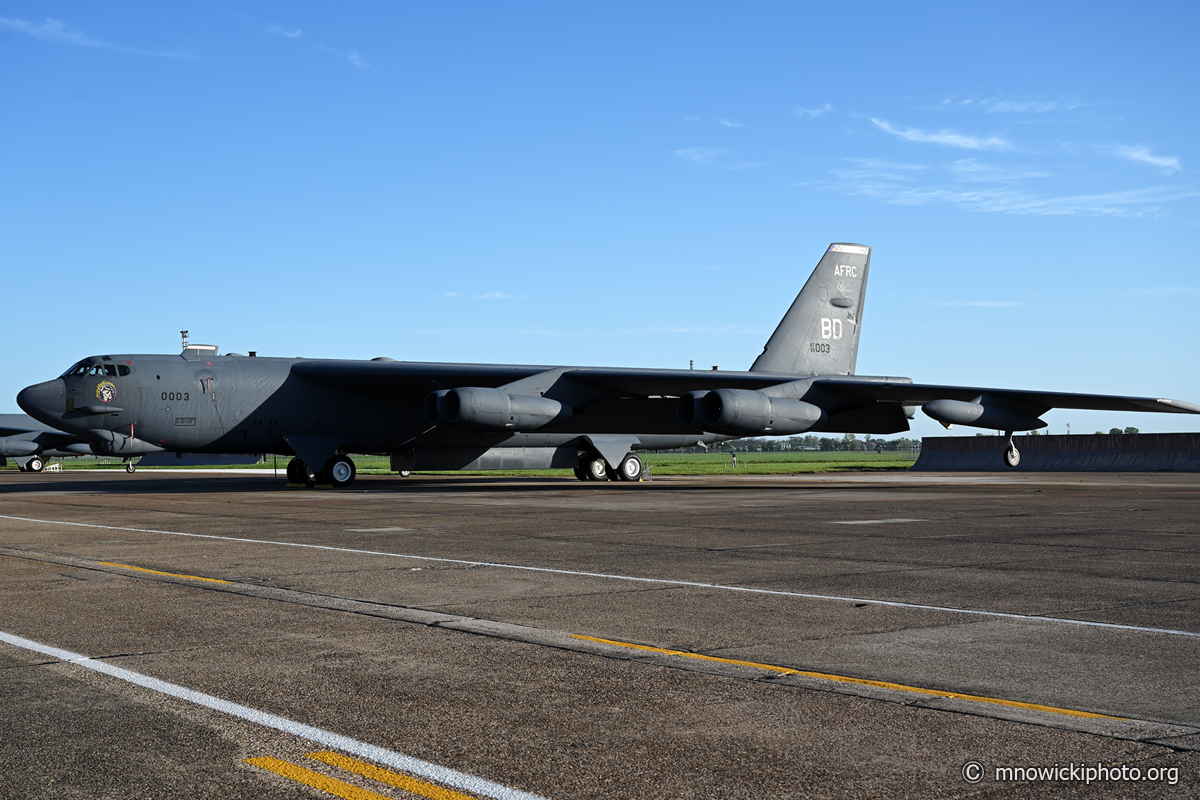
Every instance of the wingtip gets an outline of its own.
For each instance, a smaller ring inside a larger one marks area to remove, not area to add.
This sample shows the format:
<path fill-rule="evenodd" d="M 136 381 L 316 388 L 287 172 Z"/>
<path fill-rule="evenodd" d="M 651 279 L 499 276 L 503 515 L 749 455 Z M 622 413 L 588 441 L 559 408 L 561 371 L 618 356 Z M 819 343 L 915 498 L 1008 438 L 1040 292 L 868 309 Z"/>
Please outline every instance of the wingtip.
<path fill-rule="evenodd" d="M 1184 413 L 1200 414 L 1200 405 L 1186 401 L 1164 398 L 1156 398 L 1157 403 L 1163 404 L 1169 406 L 1174 410 Z"/>

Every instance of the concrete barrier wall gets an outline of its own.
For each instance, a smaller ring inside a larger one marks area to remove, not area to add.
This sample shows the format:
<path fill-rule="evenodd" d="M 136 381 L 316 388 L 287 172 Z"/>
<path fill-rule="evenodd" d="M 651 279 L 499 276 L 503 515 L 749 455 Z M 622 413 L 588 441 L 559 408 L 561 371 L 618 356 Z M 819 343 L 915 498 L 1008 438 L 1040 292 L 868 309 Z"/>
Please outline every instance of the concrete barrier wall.
<path fill-rule="evenodd" d="M 1100 471 L 1123 472 L 1148 471 L 1200 471 L 1200 433 L 1014 436 L 1014 441 L 1021 455 L 1020 465 L 1012 471 Z M 912 471 L 1009 471 L 1002 459 L 1007 440 L 1000 436 L 949 436 L 923 438 L 921 453 Z"/>

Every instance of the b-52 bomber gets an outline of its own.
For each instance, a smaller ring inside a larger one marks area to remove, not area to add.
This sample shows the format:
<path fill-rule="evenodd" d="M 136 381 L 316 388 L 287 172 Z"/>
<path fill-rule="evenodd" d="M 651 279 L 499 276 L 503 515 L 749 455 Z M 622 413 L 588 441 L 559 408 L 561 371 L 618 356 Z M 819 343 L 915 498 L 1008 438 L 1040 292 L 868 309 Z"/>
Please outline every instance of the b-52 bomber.
<path fill-rule="evenodd" d="M 150 452 L 205 453 L 269 453 L 293 456 L 287 469 L 290 482 L 345 487 L 356 478 L 351 453 L 389 455 L 393 471 L 573 468 L 580 479 L 637 481 L 644 473 L 639 451 L 707 445 L 740 437 L 790 435 L 808 432 L 886 434 L 906 431 L 918 407 L 939 422 L 1008 432 L 1004 463 L 1015 468 L 1020 458 L 1011 433 L 1046 427 L 1041 415 L 1053 408 L 1200 414 L 1199 405 L 1177 400 L 919 384 L 908 378 L 855 375 L 871 249 L 858 244 L 832 243 L 748 372 L 404 362 L 383 358 L 368 360 L 321 360 L 219 355 L 213 345 L 186 345 L 181 355 L 102 355 L 82 359 L 56 379 L 25 388 L 17 395 L 20 407 L 43 423 L 73 434 L 95 453 L 129 459 Z"/>

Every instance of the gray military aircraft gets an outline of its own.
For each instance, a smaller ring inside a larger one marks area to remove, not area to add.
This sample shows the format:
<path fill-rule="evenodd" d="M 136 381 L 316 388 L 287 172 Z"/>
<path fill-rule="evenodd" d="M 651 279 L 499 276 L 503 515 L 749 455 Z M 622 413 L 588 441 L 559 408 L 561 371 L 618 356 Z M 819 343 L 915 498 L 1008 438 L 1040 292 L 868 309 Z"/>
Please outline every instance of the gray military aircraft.
<path fill-rule="evenodd" d="M 832 243 L 748 372 L 404 362 L 392 360 L 314 360 L 218 355 L 215 345 L 186 345 L 180 355 L 103 355 L 82 359 L 56 379 L 25 388 L 17 395 L 21 408 L 44 423 L 77 434 L 97 454 L 128 457 L 158 451 L 198 453 L 274 453 L 294 456 L 287 469 L 290 482 L 348 486 L 357 471 L 348 453 L 388 454 L 393 471 L 570 467 L 580 479 L 637 481 L 644 471 L 638 451 L 704 445 L 741 437 L 819 432 L 886 434 L 907 431 L 917 408 L 946 426 L 957 424 L 1009 432 L 1003 462 L 1014 468 L 1020 461 L 1011 433 L 1046 427 L 1039 417 L 1051 408 L 1200 413 L 1200 405 L 1176 400 L 918 384 L 907 378 L 855 375 L 871 249 L 858 244 Z"/>
<path fill-rule="evenodd" d="M 75 457 L 92 454 L 89 444 L 76 435 L 53 429 L 24 414 L 0 414 L 0 466 L 5 465 L 8 457 L 12 457 L 22 472 L 41 472 L 52 458 Z"/>

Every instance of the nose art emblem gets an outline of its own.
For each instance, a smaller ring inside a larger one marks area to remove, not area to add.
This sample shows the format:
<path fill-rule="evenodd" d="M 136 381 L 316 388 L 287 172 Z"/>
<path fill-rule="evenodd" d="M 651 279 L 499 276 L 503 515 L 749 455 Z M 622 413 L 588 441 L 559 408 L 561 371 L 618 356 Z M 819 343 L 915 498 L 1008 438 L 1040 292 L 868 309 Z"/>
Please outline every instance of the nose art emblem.
<path fill-rule="evenodd" d="M 101 401 L 107 403 L 115 399 L 115 385 L 108 381 L 103 381 L 96 386 L 96 397 Z"/>

